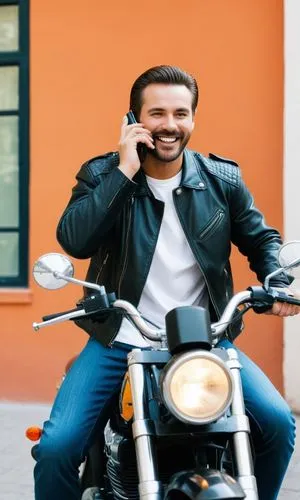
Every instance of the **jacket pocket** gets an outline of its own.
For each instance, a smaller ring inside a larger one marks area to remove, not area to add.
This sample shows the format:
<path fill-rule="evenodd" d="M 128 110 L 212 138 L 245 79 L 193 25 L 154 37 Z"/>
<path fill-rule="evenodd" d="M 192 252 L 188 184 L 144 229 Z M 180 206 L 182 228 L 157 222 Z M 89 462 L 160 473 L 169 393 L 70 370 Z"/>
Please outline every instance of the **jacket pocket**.
<path fill-rule="evenodd" d="M 202 241 L 213 235 L 222 223 L 224 219 L 225 215 L 224 211 L 220 209 L 218 209 L 198 235 L 196 240 L 200 240 Z"/>

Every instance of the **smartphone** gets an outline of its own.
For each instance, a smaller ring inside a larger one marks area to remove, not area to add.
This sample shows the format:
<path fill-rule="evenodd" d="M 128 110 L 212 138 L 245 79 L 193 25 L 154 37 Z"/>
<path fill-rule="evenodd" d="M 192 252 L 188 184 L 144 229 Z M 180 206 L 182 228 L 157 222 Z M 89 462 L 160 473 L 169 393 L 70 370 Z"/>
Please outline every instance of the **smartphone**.
<path fill-rule="evenodd" d="M 137 151 L 141 164 L 143 163 L 146 157 L 148 150 L 147 146 L 146 145 L 142 143 L 138 143 L 137 146 Z M 133 112 L 130 110 L 126 115 L 128 120 L 128 124 L 131 124 L 138 123 Z"/>

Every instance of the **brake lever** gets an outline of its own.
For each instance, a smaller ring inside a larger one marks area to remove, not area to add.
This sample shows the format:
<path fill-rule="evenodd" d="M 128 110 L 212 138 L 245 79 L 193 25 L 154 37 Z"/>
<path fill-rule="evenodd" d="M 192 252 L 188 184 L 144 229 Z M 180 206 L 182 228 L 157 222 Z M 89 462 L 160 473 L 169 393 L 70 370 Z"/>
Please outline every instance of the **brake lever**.
<path fill-rule="evenodd" d="M 280 292 L 279 290 L 271 289 L 272 291 L 272 295 L 277 302 L 284 302 L 286 303 L 300 306 L 300 300 L 296 298 L 293 296 L 289 295 L 284 292 Z"/>
<path fill-rule="evenodd" d="M 277 302 L 292 304 L 300 306 L 300 300 L 296 298 L 278 290 L 274 288 L 270 288 L 267 290 L 261 286 L 255 286 L 247 288 L 252 292 L 251 302 L 253 310 L 258 314 L 263 313 L 271 309 L 274 303 Z"/>

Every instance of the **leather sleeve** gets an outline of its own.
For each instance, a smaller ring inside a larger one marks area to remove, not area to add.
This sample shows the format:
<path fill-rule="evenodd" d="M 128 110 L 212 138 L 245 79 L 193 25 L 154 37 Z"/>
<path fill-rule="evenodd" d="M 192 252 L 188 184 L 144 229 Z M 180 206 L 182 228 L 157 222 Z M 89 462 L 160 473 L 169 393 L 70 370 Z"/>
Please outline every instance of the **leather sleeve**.
<path fill-rule="evenodd" d="M 256 274 L 259 281 L 263 283 L 266 276 L 270 273 L 278 269 L 278 251 L 282 243 L 281 237 L 277 230 L 267 225 L 262 214 L 256 207 L 252 196 L 240 177 L 239 182 L 237 186 L 231 186 L 231 198 L 229 203 L 231 214 L 231 237 L 232 241 L 239 249 L 241 253 L 247 257 L 251 268 Z M 290 282 L 288 278 L 283 273 L 272 280 L 271 286 L 288 286 Z"/>
<path fill-rule="evenodd" d="M 92 256 L 106 240 L 107 235 L 114 225 L 126 202 L 134 192 L 136 184 L 124 175 L 117 167 L 107 168 L 108 164 L 108 159 L 99 157 L 95 160 L 85 163 L 81 168 L 76 177 L 77 183 L 73 189 L 71 198 L 59 222 L 57 229 L 57 239 L 65 251 L 72 256 L 76 258 L 88 258 Z"/>

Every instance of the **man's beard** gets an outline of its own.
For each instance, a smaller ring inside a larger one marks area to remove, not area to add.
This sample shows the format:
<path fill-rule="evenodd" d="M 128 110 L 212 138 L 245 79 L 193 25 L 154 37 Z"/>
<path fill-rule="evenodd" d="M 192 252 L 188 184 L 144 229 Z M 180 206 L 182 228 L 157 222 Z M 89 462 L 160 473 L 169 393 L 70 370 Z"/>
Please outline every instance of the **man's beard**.
<path fill-rule="evenodd" d="M 177 150 L 172 154 L 171 153 L 159 151 L 159 149 L 158 148 L 152 149 L 148 148 L 148 153 L 158 160 L 164 163 L 174 162 L 177 158 L 179 158 L 186 146 L 190 138 L 190 135 L 187 135 L 182 138 L 180 138 L 181 143 Z M 166 135 L 168 134 L 158 134 L 160 135 Z"/>

